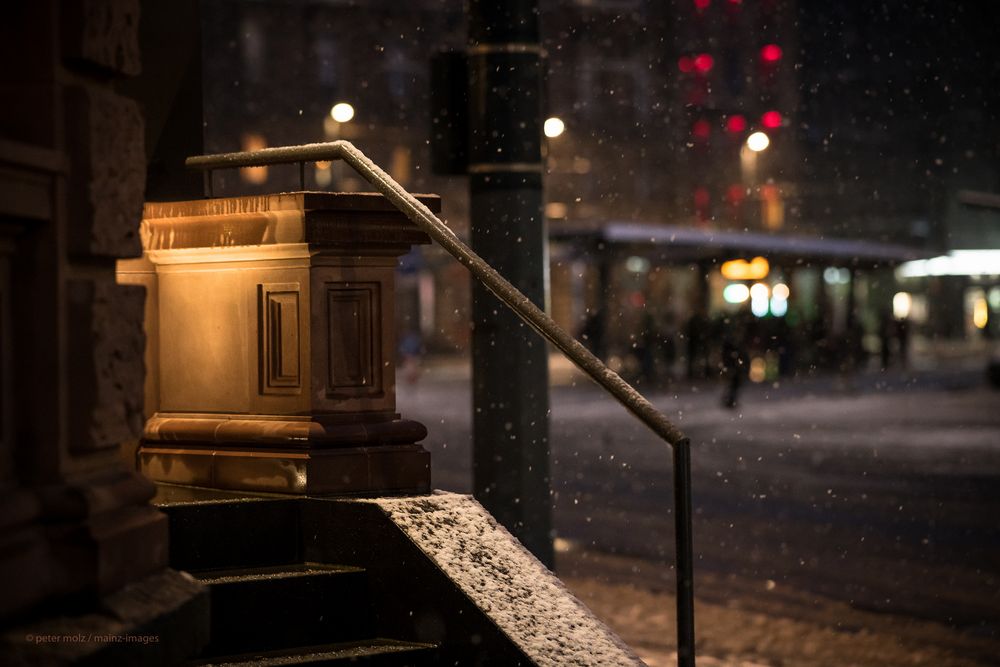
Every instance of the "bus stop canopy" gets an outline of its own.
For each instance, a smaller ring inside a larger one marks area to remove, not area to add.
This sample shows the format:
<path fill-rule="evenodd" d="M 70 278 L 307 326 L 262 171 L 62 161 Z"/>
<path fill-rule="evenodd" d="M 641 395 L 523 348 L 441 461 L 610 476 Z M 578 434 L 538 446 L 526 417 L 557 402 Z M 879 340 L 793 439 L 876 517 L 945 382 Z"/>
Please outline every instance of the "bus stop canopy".
<path fill-rule="evenodd" d="M 929 257 L 932 253 L 914 247 L 868 240 L 755 232 L 725 231 L 637 222 L 610 221 L 596 225 L 563 225 L 558 228 L 553 227 L 551 235 L 553 240 L 584 240 L 631 247 L 638 251 L 644 246 L 653 251 L 657 258 L 668 261 L 689 262 L 725 260 L 741 257 L 762 256 L 773 262 L 788 264 L 818 264 L 852 266 L 896 265 L 902 262 Z"/>

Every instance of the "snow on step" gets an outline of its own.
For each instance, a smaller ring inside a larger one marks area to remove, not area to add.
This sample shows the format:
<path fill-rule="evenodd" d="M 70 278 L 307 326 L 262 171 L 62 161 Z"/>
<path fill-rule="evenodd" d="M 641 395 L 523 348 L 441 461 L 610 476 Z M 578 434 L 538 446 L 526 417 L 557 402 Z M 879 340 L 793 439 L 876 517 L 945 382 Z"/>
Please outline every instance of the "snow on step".
<path fill-rule="evenodd" d="M 586 666 L 643 665 L 642 661 L 606 626 L 477 502 L 470 496 L 439 492 L 429 496 L 367 499 L 363 501 L 377 504 L 437 566 L 469 596 L 527 656 L 540 666 L 571 665 Z"/>

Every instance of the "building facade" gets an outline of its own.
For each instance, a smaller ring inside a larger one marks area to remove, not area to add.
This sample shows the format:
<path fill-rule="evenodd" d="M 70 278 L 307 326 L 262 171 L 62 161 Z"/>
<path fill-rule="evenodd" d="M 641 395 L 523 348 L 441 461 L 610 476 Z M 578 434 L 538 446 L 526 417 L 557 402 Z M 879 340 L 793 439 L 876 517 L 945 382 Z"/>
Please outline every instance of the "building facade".
<path fill-rule="evenodd" d="M 833 6 L 808 0 L 675 0 L 663 4 L 633 0 L 550 0 L 541 3 L 540 17 L 548 66 L 546 109 L 562 122 L 562 133 L 547 139 L 547 225 L 558 238 L 552 242 L 551 309 L 563 326 L 578 331 L 597 306 L 615 311 L 626 324 L 610 335 L 626 353 L 631 344 L 628 331 L 648 311 L 665 328 L 701 309 L 725 311 L 717 264 L 750 251 L 692 261 L 642 243 L 613 251 L 572 235 L 618 220 L 712 231 L 861 239 L 931 249 L 946 247 L 949 198 L 969 177 L 987 192 L 996 185 L 983 165 L 996 165 L 995 96 L 968 71 L 969 57 L 991 63 L 989 40 L 972 10 L 926 3 L 892 3 L 878 7 Z M 205 80 L 228 82 L 205 90 L 206 151 L 230 150 L 347 138 L 355 142 L 411 191 L 441 193 L 445 218 L 462 235 L 467 228 L 467 192 L 464 178 L 431 174 L 430 56 L 440 51 L 465 49 L 466 29 L 463 3 L 428 0 L 409 4 L 340 2 L 213 3 L 205 8 Z M 871 335 L 895 291 L 890 252 L 882 263 L 821 256 L 795 266 L 810 294 L 792 293 L 791 310 L 806 318 L 826 317 L 839 333 L 856 314 Z M 401 326 L 419 335 L 425 348 L 440 351 L 464 349 L 468 339 L 469 282 L 462 269 L 433 248 L 404 261 Z M 222 193 L 299 188 L 296 170 L 271 168 L 221 177 L 216 186 Z M 353 190 L 363 184 L 339 166 L 320 164 L 306 174 L 306 188 Z M 826 268 L 849 271 L 851 284 L 823 280 Z M 336 103 L 350 103 L 355 115 L 338 121 L 329 114 Z M 794 279 L 778 272 L 768 284 Z M 928 41 L 942 45 L 929 53 L 923 46 Z"/>

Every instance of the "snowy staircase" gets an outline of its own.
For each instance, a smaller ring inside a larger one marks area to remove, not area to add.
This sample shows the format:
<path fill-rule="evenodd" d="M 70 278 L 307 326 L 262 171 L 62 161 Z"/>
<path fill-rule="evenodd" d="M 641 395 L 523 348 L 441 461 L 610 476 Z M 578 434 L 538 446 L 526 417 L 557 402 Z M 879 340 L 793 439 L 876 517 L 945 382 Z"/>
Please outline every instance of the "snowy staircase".
<path fill-rule="evenodd" d="M 531 667 L 554 664 L 640 666 L 642 662 L 577 600 L 471 497 L 448 493 L 386 498 L 284 497 L 240 494 L 160 484 L 155 504 L 169 516 L 171 566 L 194 576 L 210 588 L 210 641 L 194 665 L 379 665 L 383 666 L 474 665 L 481 667 Z"/>
<path fill-rule="evenodd" d="M 294 505 L 277 502 L 266 502 L 240 508 L 215 508 L 196 505 L 165 508 L 171 519 L 171 567 L 188 572 L 211 589 L 210 642 L 193 665 L 326 665 L 419 666 L 437 664 L 437 650 L 433 644 L 394 640 L 379 636 L 369 592 L 368 574 L 364 568 L 303 561 L 295 540 L 289 539 L 298 528 L 298 514 L 288 511 Z"/>

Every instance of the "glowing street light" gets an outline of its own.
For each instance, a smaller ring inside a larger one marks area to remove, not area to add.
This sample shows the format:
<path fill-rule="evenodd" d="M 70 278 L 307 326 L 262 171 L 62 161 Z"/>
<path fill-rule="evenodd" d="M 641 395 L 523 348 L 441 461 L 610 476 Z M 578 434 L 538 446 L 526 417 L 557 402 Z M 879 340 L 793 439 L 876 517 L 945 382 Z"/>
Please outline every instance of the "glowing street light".
<path fill-rule="evenodd" d="M 746 145 L 751 151 L 760 152 L 764 150 L 769 146 L 770 142 L 769 137 L 764 133 L 759 131 L 751 134 L 747 139 Z"/>
<path fill-rule="evenodd" d="M 736 304 L 745 302 L 750 296 L 750 290 L 745 284 L 739 283 L 731 283 L 724 288 L 723 293 L 723 299 L 729 303 Z"/>
<path fill-rule="evenodd" d="M 752 299 L 767 299 L 770 291 L 768 285 L 761 283 L 754 283 L 749 290 L 749 294 Z"/>
<path fill-rule="evenodd" d="M 351 104 L 344 102 L 338 102 L 330 109 L 330 115 L 332 119 L 340 123 L 346 123 L 353 119 L 355 111 Z"/>
<path fill-rule="evenodd" d="M 763 283 L 756 283 L 750 287 L 749 292 L 751 300 L 751 312 L 757 317 L 765 317 L 769 311 L 769 289 L 767 285 Z"/>
<path fill-rule="evenodd" d="M 732 280 L 760 280 L 764 278 L 768 275 L 770 268 L 769 262 L 763 257 L 755 257 L 749 262 L 743 259 L 737 259 L 724 262 L 720 267 L 720 271 L 723 277 Z"/>
<path fill-rule="evenodd" d="M 912 294 L 905 292 L 899 292 L 894 295 L 892 302 L 893 314 L 896 319 L 906 319 L 909 317 L 912 307 Z"/>
<path fill-rule="evenodd" d="M 565 130 L 565 124 L 559 117 L 550 117 L 544 121 L 543 130 L 546 137 L 553 138 L 560 136 Z"/>

